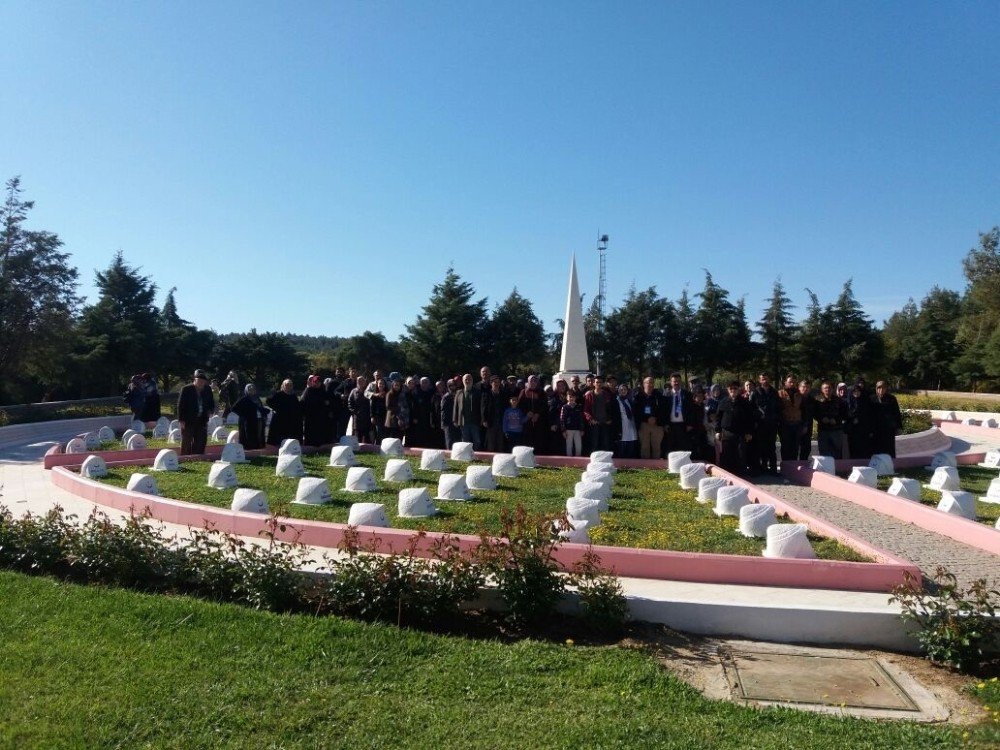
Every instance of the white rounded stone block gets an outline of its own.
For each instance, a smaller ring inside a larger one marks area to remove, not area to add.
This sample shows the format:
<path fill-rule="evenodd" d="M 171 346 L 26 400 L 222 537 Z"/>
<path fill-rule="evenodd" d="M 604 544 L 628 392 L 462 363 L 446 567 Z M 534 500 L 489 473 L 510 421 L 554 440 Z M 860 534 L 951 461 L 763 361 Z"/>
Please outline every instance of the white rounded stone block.
<path fill-rule="evenodd" d="M 990 428 L 996 428 L 1000 426 L 1000 422 L 995 418 L 990 417 L 983 421 L 983 426 Z"/>
<path fill-rule="evenodd" d="M 961 424 L 969 426 L 980 426 L 980 421 L 974 418 L 964 418 L 966 419 L 961 420 Z"/>
<path fill-rule="evenodd" d="M 356 435 L 351 434 L 347 434 L 340 437 L 338 441 L 339 445 L 349 447 L 356 452 L 360 447 L 360 443 Z"/>
<path fill-rule="evenodd" d="M 697 501 L 704 504 L 716 502 L 719 489 L 728 485 L 727 479 L 720 477 L 705 477 L 699 480 L 698 489 Z"/>
<path fill-rule="evenodd" d="M 925 468 L 930 470 L 934 470 L 940 467 L 957 467 L 957 458 L 955 452 L 946 451 L 935 453 L 932 459 L 931 464 Z"/>
<path fill-rule="evenodd" d="M 492 472 L 495 477 L 498 476 L 509 478 L 515 478 L 519 476 L 519 469 L 515 457 L 511 454 L 494 454 L 492 461 Z"/>
<path fill-rule="evenodd" d="M 211 435 L 211 440 L 224 443 L 228 442 L 230 432 L 225 426 L 214 429 Z"/>
<path fill-rule="evenodd" d="M 767 529 L 776 523 L 776 517 L 775 506 L 768 504 L 748 504 L 739 508 L 739 531 L 744 537 L 761 538 L 766 537 Z"/>
<path fill-rule="evenodd" d="M 230 506 L 232 511 L 262 514 L 269 514 L 269 507 L 265 491 L 248 488 L 236 489 Z"/>
<path fill-rule="evenodd" d="M 227 425 L 234 426 L 239 424 L 239 416 L 234 412 L 230 412 L 225 419 L 225 424 Z"/>
<path fill-rule="evenodd" d="M 134 430 L 128 429 L 123 433 L 122 438 L 122 443 L 127 446 L 128 440 L 135 435 L 140 434 Z"/>
<path fill-rule="evenodd" d="M 67 454 L 79 454 L 87 452 L 87 446 L 85 441 L 79 437 L 75 437 L 67 442 L 64 448 L 64 452 Z"/>
<path fill-rule="evenodd" d="M 279 449 L 279 455 L 287 455 L 302 456 L 302 449 L 299 440 L 295 439 L 286 439 L 281 442 Z"/>
<path fill-rule="evenodd" d="M 286 454 L 277 456 L 276 476 L 295 478 L 299 478 L 305 475 L 305 472 L 301 457 L 297 455 Z"/>
<path fill-rule="evenodd" d="M 146 474 L 138 473 L 133 473 L 130 478 L 127 485 L 128 490 L 140 493 L 152 495 L 159 495 L 156 482 L 154 478 Z"/>
<path fill-rule="evenodd" d="M 216 489 L 231 489 L 238 486 L 238 482 L 236 474 L 232 465 L 226 462 L 214 462 L 210 467 L 207 484 Z"/>
<path fill-rule="evenodd" d="M 224 419 L 219 415 L 212 415 L 207 421 L 207 429 L 209 433 L 220 427 L 224 425 Z"/>
<path fill-rule="evenodd" d="M 387 462 L 384 473 L 384 480 L 394 482 L 408 482 L 413 481 L 414 475 L 412 467 L 407 459 L 399 458 L 387 460 Z"/>
<path fill-rule="evenodd" d="M 921 488 L 918 479 L 903 477 L 895 477 L 887 491 L 888 494 L 902 498 L 907 500 L 919 502 L 921 498 Z"/>
<path fill-rule="evenodd" d="M 591 463 L 613 463 L 613 451 L 607 451 L 599 450 L 597 451 L 593 451 L 590 455 L 590 459 Z"/>
<path fill-rule="evenodd" d="M 235 464 L 238 463 L 247 463 L 244 447 L 238 442 L 232 442 L 223 446 L 219 461 Z"/>
<path fill-rule="evenodd" d="M 612 494 L 610 488 L 603 484 L 590 482 L 577 482 L 574 488 L 574 497 L 593 499 L 606 502 L 610 499 Z"/>
<path fill-rule="evenodd" d="M 84 434 L 83 439 L 87 449 L 92 451 L 100 448 L 101 440 L 97 432 L 88 432 Z"/>
<path fill-rule="evenodd" d="M 945 490 L 942 494 L 942 498 L 937 507 L 938 510 L 948 513 L 958 515 L 969 520 L 976 521 L 975 497 L 969 492 L 958 490 Z"/>
<path fill-rule="evenodd" d="M 182 434 L 180 429 L 172 429 L 169 433 L 167 439 L 168 443 L 173 444 L 179 444 L 182 439 Z"/>
<path fill-rule="evenodd" d="M 451 460 L 456 461 L 469 462 L 474 459 L 474 447 L 472 443 L 466 442 L 456 442 L 452 444 L 451 453 Z"/>
<path fill-rule="evenodd" d="M 94 479 L 101 478 L 107 476 L 107 466 L 105 460 L 99 456 L 91 455 L 86 458 L 81 466 L 80 473 L 83 477 Z"/>
<path fill-rule="evenodd" d="M 375 491 L 377 487 L 372 468 L 355 466 L 348 469 L 347 476 L 345 482 L 345 490 L 351 492 L 368 492 Z"/>
<path fill-rule="evenodd" d="M 617 471 L 617 467 L 611 462 L 594 461 L 592 460 L 586 465 L 586 470 L 615 475 Z"/>
<path fill-rule="evenodd" d="M 807 526 L 803 524 L 773 524 L 767 528 L 766 535 L 767 541 L 765 549 L 762 553 L 764 557 L 773 558 L 814 559 L 815 553 L 807 536 Z"/>
<path fill-rule="evenodd" d="M 613 481 L 611 476 L 606 474 L 592 475 L 587 472 L 582 472 L 580 480 L 581 483 L 592 483 L 605 485 L 610 496 L 613 486 Z"/>
<path fill-rule="evenodd" d="M 588 521 L 580 518 L 570 518 L 566 520 L 570 528 L 561 529 L 558 533 L 559 537 L 565 542 L 583 544 L 590 544 L 589 529 L 594 526 Z"/>
<path fill-rule="evenodd" d="M 156 424 L 158 426 L 162 425 L 168 432 L 171 427 L 171 421 L 167 416 L 162 416 L 157 419 Z"/>
<path fill-rule="evenodd" d="M 958 490 L 961 488 L 959 475 L 956 467 L 948 466 L 940 466 L 935 469 L 929 484 L 925 486 L 931 489 L 940 491 L 947 490 Z"/>
<path fill-rule="evenodd" d="M 850 482 L 873 488 L 877 486 L 878 476 L 878 471 L 871 466 L 861 467 L 856 466 L 852 468 L 851 474 L 849 475 L 848 480 Z"/>
<path fill-rule="evenodd" d="M 348 525 L 385 528 L 389 526 L 384 504 L 378 503 L 362 502 L 352 504 L 349 512 Z"/>
<path fill-rule="evenodd" d="M 1000 519 L 999 517 L 994 527 L 996 530 L 1000 531 Z"/>
<path fill-rule="evenodd" d="M 601 509 L 601 505 L 600 501 L 592 498 L 572 497 L 567 499 L 566 504 L 566 508 L 567 514 L 570 519 L 579 519 L 588 521 L 593 526 L 599 525 L 601 521 L 600 515 Z"/>
<path fill-rule="evenodd" d="M 169 422 L 169 430 L 180 430 L 181 426 L 179 420 L 174 419 Z"/>
<path fill-rule="evenodd" d="M 682 466 L 687 465 L 691 463 L 691 451 L 673 451 L 668 454 L 668 472 L 674 474 L 679 473 Z"/>
<path fill-rule="evenodd" d="M 978 466 L 985 468 L 1000 468 L 1000 450 L 989 450 L 984 457 L 984 461 L 979 463 Z"/>
<path fill-rule="evenodd" d="M 115 440 L 115 435 L 114 431 L 111 427 L 107 426 L 103 426 L 99 429 L 98 434 L 101 442 L 110 442 Z"/>
<path fill-rule="evenodd" d="M 329 460 L 329 466 L 339 468 L 348 468 L 354 466 L 356 462 L 354 451 L 350 446 L 339 445 L 332 447 Z"/>
<path fill-rule="evenodd" d="M 471 498 L 466 482 L 464 474 L 460 474 L 444 473 L 439 478 L 436 500 L 452 500 L 463 501 Z"/>
<path fill-rule="evenodd" d="M 309 477 L 303 477 L 299 481 L 293 503 L 307 505 L 319 505 L 331 502 L 332 498 L 327 480 L 323 478 Z"/>
<path fill-rule="evenodd" d="M 156 439 L 166 439 L 169 434 L 169 430 L 168 425 L 157 423 L 154 428 L 152 432 L 152 436 Z"/>
<path fill-rule="evenodd" d="M 516 464 L 519 468 L 528 469 L 534 469 L 536 466 L 534 448 L 529 446 L 514 446 L 512 450 L 512 455 L 514 456 Z"/>
<path fill-rule="evenodd" d="M 957 421 L 957 414 L 953 411 L 948 411 L 943 415 L 942 420 L 947 421 Z"/>
<path fill-rule="evenodd" d="M 419 488 L 406 488 L 399 491 L 398 500 L 398 517 L 415 518 L 435 516 L 439 511 L 431 500 L 428 489 L 420 486 Z"/>
<path fill-rule="evenodd" d="M 730 486 L 721 487 L 717 490 L 716 501 L 714 509 L 714 513 L 718 516 L 739 516 L 741 508 L 750 503 L 748 491 L 746 487 Z"/>
<path fill-rule="evenodd" d="M 490 466 L 470 465 L 466 471 L 466 481 L 467 487 L 471 490 L 483 490 L 490 491 L 496 489 L 496 482 Z"/>
<path fill-rule="evenodd" d="M 127 450 L 142 450 L 146 449 L 147 445 L 145 437 L 140 434 L 134 434 L 129 439 L 127 445 Z"/>
<path fill-rule="evenodd" d="M 228 443 L 239 443 L 239 433 L 237 430 L 233 430 L 228 434 L 226 441 Z"/>
<path fill-rule="evenodd" d="M 431 449 L 426 449 L 422 451 L 420 459 L 420 468 L 424 470 L 441 472 L 445 470 L 446 466 L 445 461 L 445 454 L 443 450 Z"/>
<path fill-rule="evenodd" d="M 381 441 L 380 448 L 380 454 L 384 457 L 403 457 L 403 449 L 402 442 L 397 438 L 385 438 Z"/>
<path fill-rule="evenodd" d="M 168 449 L 162 449 L 157 453 L 152 467 L 153 471 L 178 471 L 180 468 L 178 456 L 175 450 Z"/>
<path fill-rule="evenodd" d="M 835 459 L 830 456 L 813 456 L 811 460 L 811 467 L 814 472 L 818 472 L 832 474 L 836 474 Z"/>
<path fill-rule="evenodd" d="M 869 467 L 874 468 L 879 476 L 886 476 L 894 474 L 894 466 L 892 456 L 883 453 L 873 455 L 869 462 Z"/>
<path fill-rule="evenodd" d="M 136 432 L 143 434 L 145 433 L 145 425 L 143 421 L 137 420 L 133 420 L 131 423 L 131 429 Z"/>
<path fill-rule="evenodd" d="M 1000 503 L 1000 476 L 991 480 L 990 484 L 988 487 L 986 495 L 979 498 L 980 501 L 988 503 Z"/>
<path fill-rule="evenodd" d="M 679 474 L 679 484 L 682 489 L 697 489 L 699 481 L 706 476 L 706 464 L 700 463 L 690 463 L 680 467 Z"/>

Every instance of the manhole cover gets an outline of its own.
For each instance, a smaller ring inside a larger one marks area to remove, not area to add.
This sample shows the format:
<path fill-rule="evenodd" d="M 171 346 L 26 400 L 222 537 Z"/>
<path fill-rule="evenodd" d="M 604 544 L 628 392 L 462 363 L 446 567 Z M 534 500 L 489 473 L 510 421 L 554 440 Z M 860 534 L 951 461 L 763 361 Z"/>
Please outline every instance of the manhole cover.
<path fill-rule="evenodd" d="M 772 652 L 731 651 L 728 659 L 734 668 L 737 688 L 742 697 L 748 700 L 850 707 L 857 708 L 914 711 L 920 710 L 903 688 L 895 681 L 877 660 L 869 657 L 825 656 Z"/>

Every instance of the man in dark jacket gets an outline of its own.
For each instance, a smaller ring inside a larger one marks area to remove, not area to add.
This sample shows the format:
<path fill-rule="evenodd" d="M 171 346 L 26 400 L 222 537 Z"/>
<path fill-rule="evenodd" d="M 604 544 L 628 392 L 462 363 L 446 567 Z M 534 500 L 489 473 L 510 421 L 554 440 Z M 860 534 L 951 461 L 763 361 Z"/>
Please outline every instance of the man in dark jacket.
<path fill-rule="evenodd" d="M 721 444 L 720 467 L 724 470 L 739 476 L 745 475 L 746 457 L 742 454 L 753 439 L 753 419 L 749 401 L 741 396 L 739 381 L 733 380 L 727 386 L 727 395 L 720 401 L 716 414 L 716 440 Z"/>
<path fill-rule="evenodd" d="M 207 442 L 207 424 L 209 417 L 215 410 L 215 402 L 204 371 L 198 368 L 194 373 L 193 383 L 184 386 L 179 394 L 177 414 L 182 436 L 181 455 L 199 455 L 204 453 Z"/>
<path fill-rule="evenodd" d="M 876 383 L 875 394 L 872 398 L 873 424 L 873 453 L 886 453 L 895 458 L 895 439 L 897 435 L 901 434 L 903 426 L 901 412 L 897 399 L 890 393 L 886 382 L 881 380 Z"/>
<path fill-rule="evenodd" d="M 654 386 L 654 379 L 648 375 L 643 381 L 641 389 L 635 394 L 633 402 L 633 412 L 638 428 L 639 450 L 641 459 L 652 459 L 659 458 L 665 423 L 667 418 L 668 405 L 660 392 Z"/>
<path fill-rule="evenodd" d="M 759 378 L 759 384 L 750 396 L 750 404 L 753 410 L 755 425 L 754 440 L 757 449 L 756 454 L 760 464 L 760 470 L 774 475 L 778 475 L 776 445 L 780 411 L 779 398 L 777 392 L 770 383 L 770 376 L 766 373 L 760 373 Z"/>
<path fill-rule="evenodd" d="M 697 419 L 701 419 L 702 410 L 696 407 L 690 392 L 682 387 L 680 374 L 675 372 L 670 377 L 670 388 L 664 391 L 663 396 L 667 403 L 668 415 L 666 425 L 665 450 L 668 452 L 692 450 L 692 434 Z"/>

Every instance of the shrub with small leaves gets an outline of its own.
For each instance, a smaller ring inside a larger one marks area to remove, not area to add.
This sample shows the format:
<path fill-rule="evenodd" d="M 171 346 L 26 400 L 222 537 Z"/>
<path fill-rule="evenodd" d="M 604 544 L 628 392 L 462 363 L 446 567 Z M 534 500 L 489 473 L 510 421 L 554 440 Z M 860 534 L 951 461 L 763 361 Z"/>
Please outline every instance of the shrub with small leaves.
<path fill-rule="evenodd" d="M 1000 643 L 1000 591 L 991 587 L 985 578 L 973 581 L 966 590 L 960 587 L 955 576 L 943 567 L 938 567 L 933 579 L 935 591 L 923 590 L 909 574 L 906 583 L 894 589 L 891 601 L 900 603 L 902 610 L 902 618 L 917 625 L 916 638 L 928 658 L 933 662 L 965 672 L 974 672 L 980 668 L 990 653 L 995 653 Z"/>
<path fill-rule="evenodd" d="M 619 580 L 601 567 L 599 556 L 589 549 L 575 566 L 571 578 L 579 596 L 582 616 L 585 622 L 595 631 L 603 635 L 619 635 L 623 630 L 628 614 L 628 604 Z"/>

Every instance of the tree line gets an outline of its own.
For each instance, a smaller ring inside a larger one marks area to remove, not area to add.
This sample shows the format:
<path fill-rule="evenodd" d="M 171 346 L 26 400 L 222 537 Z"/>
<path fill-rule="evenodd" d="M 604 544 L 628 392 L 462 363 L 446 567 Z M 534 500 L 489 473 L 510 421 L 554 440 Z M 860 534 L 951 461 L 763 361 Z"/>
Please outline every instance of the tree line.
<path fill-rule="evenodd" d="M 552 373 L 558 369 L 562 321 L 553 321 L 558 331 L 548 335 L 531 302 L 515 289 L 493 308 L 451 267 L 398 342 L 372 330 L 346 337 L 255 331 L 219 334 L 182 318 L 172 288 L 157 307 L 158 286 L 117 252 L 106 269 L 96 273 L 97 300 L 85 305 L 77 293 L 79 275 L 57 234 L 26 227 L 33 202 L 24 199 L 19 178 L 9 179 L 0 213 L 0 404 L 118 394 L 134 373 L 152 372 L 167 391 L 200 366 L 222 376 L 231 369 L 267 390 L 289 376 L 301 383 L 308 372 L 331 376 L 337 368 L 353 367 L 364 373 L 397 371 L 437 377 L 475 371 L 484 363 L 501 374 Z M 1000 228 L 993 227 L 966 256 L 962 265 L 968 284 L 962 293 L 935 287 L 918 304 L 911 300 L 879 329 L 858 303 L 848 279 L 836 299 L 823 304 L 810 289 L 802 318 L 793 317 L 794 304 L 779 277 L 760 321 L 748 321 L 744 297 L 735 298 L 706 271 L 702 290 L 691 296 L 685 288 L 675 301 L 661 296 L 654 287 L 629 289 L 624 299 L 601 319 L 596 299 L 584 318 L 592 366 L 632 381 L 644 374 L 678 372 L 707 381 L 765 371 L 779 377 L 789 370 L 806 377 L 885 376 L 897 386 L 981 390 L 1000 387 Z"/>

